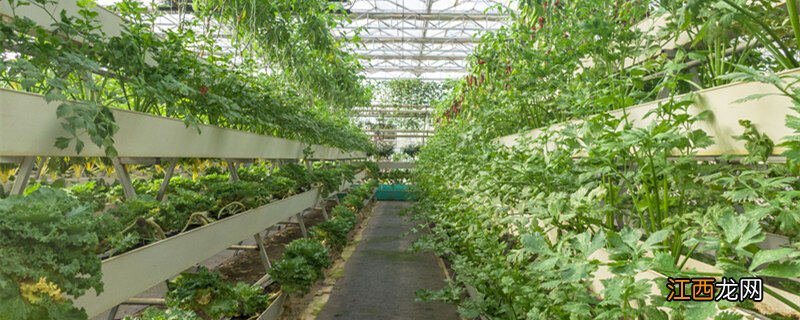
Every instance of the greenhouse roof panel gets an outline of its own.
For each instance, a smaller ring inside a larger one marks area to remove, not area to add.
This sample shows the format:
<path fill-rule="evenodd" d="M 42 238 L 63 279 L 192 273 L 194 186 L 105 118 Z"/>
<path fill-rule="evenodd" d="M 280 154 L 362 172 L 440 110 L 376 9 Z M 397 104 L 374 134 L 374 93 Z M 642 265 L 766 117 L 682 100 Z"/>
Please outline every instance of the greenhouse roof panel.
<path fill-rule="evenodd" d="M 463 0 L 351 0 L 342 4 L 349 14 L 350 21 L 334 29 L 334 36 L 352 38 L 358 35 L 363 43 L 350 45 L 349 49 L 360 56 L 365 67 L 364 73 L 368 79 L 393 78 L 395 72 L 401 73 L 403 78 L 433 79 L 437 80 L 463 76 L 467 70 L 466 57 L 474 50 L 482 33 L 501 28 L 505 23 L 506 17 L 501 8 L 508 6 L 509 1 Z M 164 32 L 180 24 L 181 20 L 194 19 L 193 14 L 184 12 L 182 16 L 171 12 L 166 13 L 156 21 L 157 31 Z M 231 50 L 230 35 L 235 33 L 222 26 L 218 26 L 217 38 L 222 54 Z M 119 2 L 119 0 L 97 0 L 100 5 L 109 5 Z M 141 0 L 147 5 L 153 0 Z"/>
<path fill-rule="evenodd" d="M 467 68 L 466 59 L 475 47 L 481 34 L 488 30 L 497 30 L 504 25 L 506 18 L 501 8 L 509 6 L 507 1 L 470 0 L 466 1 L 454 0 L 353 0 L 344 5 L 352 22 L 337 28 L 341 35 L 350 38 L 358 34 L 364 44 L 352 49 L 362 57 L 366 69 L 365 73 L 368 79 L 383 79 L 412 78 L 438 80 L 461 77 L 466 73 Z"/>

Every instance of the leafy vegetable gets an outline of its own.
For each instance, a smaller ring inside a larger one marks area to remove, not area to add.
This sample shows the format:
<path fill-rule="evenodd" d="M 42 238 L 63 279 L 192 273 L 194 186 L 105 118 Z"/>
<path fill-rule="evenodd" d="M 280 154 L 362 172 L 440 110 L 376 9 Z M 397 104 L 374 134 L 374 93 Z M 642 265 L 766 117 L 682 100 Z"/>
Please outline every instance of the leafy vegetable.
<path fill-rule="evenodd" d="M 0 287 L 0 314 L 12 319 L 83 319 L 87 317 L 83 310 L 76 309 L 67 295 L 75 297 L 84 295 L 89 288 L 102 293 L 100 259 L 94 254 L 98 243 L 98 226 L 91 207 L 82 205 L 64 191 L 42 187 L 27 196 L 12 196 L 0 202 Z"/>

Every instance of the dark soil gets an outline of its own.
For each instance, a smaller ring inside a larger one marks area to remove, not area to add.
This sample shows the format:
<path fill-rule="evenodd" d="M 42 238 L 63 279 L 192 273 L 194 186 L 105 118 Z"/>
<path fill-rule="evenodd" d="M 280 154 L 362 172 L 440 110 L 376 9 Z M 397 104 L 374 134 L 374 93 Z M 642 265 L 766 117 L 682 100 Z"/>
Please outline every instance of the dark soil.
<path fill-rule="evenodd" d="M 242 281 L 248 283 L 254 283 L 265 275 L 265 271 L 258 251 L 254 250 L 242 250 L 235 256 L 221 264 L 217 269 L 226 280 L 233 282 Z M 301 238 L 302 234 L 299 225 L 295 224 L 290 224 L 286 225 L 280 225 L 277 232 L 271 232 L 269 236 L 264 238 L 265 249 L 271 262 L 277 261 L 283 254 L 286 245 L 292 241 Z M 307 230 L 313 226 L 324 221 L 324 217 L 321 210 L 315 210 L 304 215 L 304 223 Z M 336 203 L 332 201 L 327 201 L 326 206 L 329 213 Z"/>

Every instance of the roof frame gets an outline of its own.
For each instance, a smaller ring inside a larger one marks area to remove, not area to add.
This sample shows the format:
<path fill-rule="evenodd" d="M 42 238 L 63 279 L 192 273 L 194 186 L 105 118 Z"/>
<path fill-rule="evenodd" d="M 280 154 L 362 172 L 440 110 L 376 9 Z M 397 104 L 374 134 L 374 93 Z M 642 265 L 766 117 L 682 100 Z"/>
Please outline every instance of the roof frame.
<path fill-rule="evenodd" d="M 506 0 L 353 0 L 347 9 L 350 22 L 336 29 L 341 32 L 336 36 L 350 38 L 358 36 L 363 43 L 352 48 L 362 59 L 365 66 L 365 76 L 369 79 L 389 79 L 406 78 L 429 79 L 438 81 L 460 77 L 467 72 L 467 57 L 479 42 L 479 35 L 488 30 L 496 30 L 504 25 L 508 15 L 492 6 L 499 5 L 506 6 Z"/>

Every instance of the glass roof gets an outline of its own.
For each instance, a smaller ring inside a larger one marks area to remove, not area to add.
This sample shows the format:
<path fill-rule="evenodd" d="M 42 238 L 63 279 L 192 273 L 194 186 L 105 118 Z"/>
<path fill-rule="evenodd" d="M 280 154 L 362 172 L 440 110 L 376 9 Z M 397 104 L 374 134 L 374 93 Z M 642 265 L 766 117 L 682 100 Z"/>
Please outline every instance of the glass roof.
<path fill-rule="evenodd" d="M 416 78 L 435 80 L 462 77 L 466 70 L 465 58 L 474 48 L 482 31 L 499 29 L 507 20 L 498 7 L 508 6 L 508 1 L 472 0 L 352 0 L 343 5 L 350 13 L 351 23 L 338 28 L 344 36 L 351 37 L 358 33 L 363 41 L 363 46 L 352 48 L 364 58 L 365 71 L 368 78 L 381 79 Z"/>
<path fill-rule="evenodd" d="M 473 49 L 483 31 L 499 29 L 507 21 L 499 7 L 508 5 L 508 0 L 351 0 L 341 3 L 349 14 L 350 22 L 334 29 L 335 36 L 352 38 L 357 34 L 361 37 L 363 44 L 351 45 L 351 49 L 362 57 L 366 78 L 378 80 L 412 78 L 431 80 L 440 80 L 462 77 L 466 71 L 465 58 Z M 166 12 L 157 22 L 157 28 L 163 30 L 176 27 L 182 19 L 194 19 L 191 14 L 178 15 Z M 218 45 L 223 49 L 230 48 L 230 42 L 222 26 L 219 33 Z M 121 0 L 96 0 L 101 5 L 111 5 Z M 163 0 L 141 0 L 144 4 L 163 3 Z"/>

